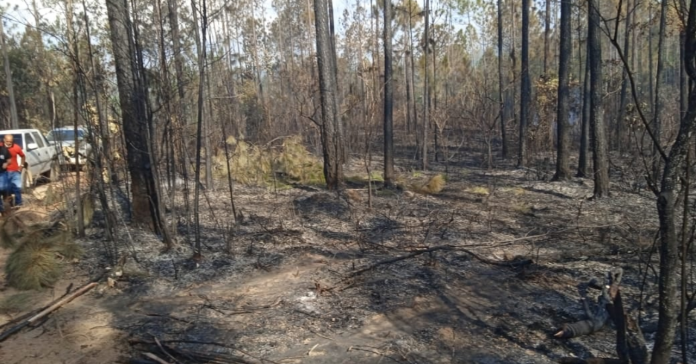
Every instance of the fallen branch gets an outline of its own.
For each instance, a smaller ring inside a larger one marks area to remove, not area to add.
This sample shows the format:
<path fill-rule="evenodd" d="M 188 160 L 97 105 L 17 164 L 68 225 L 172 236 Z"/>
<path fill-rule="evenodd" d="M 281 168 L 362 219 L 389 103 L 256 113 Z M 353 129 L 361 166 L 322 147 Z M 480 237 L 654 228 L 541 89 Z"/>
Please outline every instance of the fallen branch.
<path fill-rule="evenodd" d="M 66 289 L 65 293 L 52 301 L 47 305 L 43 307 L 33 310 L 11 320 L 1 325 L 0 324 L 0 329 L 9 326 L 14 325 L 28 318 L 33 316 L 51 306 L 65 297 L 70 294 L 73 286 L 72 282 Z"/>
<path fill-rule="evenodd" d="M 514 267 L 529 265 L 534 262 L 530 259 L 518 259 L 510 261 L 498 261 L 485 258 L 461 246 L 451 245 L 444 245 L 435 247 L 419 250 L 409 254 L 393 258 L 383 260 L 371 265 L 349 273 L 345 279 L 351 278 L 372 270 L 383 265 L 388 265 L 415 257 L 427 253 L 432 253 L 438 251 L 459 251 L 470 255 L 474 258 L 484 263 L 501 266 Z"/>
<path fill-rule="evenodd" d="M 163 346 L 157 338 L 153 336 L 153 338 L 156 343 L 162 352 L 175 362 L 175 363 L 180 364 L 181 364 L 178 360 L 171 355 Z"/>
<path fill-rule="evenodd" d="M 72 293 L 60 299 L 37 314 L 0 334 L 0 343 L 12 335 L 18 332 L 25 327 L 45 317 L 54 311 L 78 297 L 82 295 L 91 289 L 97 286 L 98 282 L 91 282 Z"/>
<path fill-rule="evenodd" d="M 149 347 L 148 350 L 153 351 L 158 350 L 174 359 L 175 355 L 190 360 L 198 360 L 213 363 L 231 363 L 254 364 L 261 364 L 265 362 L 275 363 L 269 360 L 255 357 L 243 351 L 232 346 L 219 343 L 188 340 L 157 340 L 156 342 L 143 339 L 128 339 L 129 345 L 144 345 Z M 221 353 L 209 354 L 204 352 L 187 350 L 171 345 L 175 343 L 182 344 L 193 344 L 200 345 L 215 346 L 236 351 L 242 355 L 223 354 Z"/>
<path fill-rule="evenodd" d="M 581 359 L 575 358 L 562 358 L 558 360 L 558 363 L 563 364 L 625 364 L 625 362 L 618 359 L 600 358 Z"/>

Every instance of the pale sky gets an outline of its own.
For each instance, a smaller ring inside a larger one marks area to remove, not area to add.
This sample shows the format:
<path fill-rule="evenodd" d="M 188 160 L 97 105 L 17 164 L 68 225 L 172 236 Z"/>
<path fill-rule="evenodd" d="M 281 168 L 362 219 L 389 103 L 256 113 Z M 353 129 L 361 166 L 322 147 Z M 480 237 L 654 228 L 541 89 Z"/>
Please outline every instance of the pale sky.
<path fill-rule="evenodd" d="M 0 7 L 4 9 L 8 9 L 5 21 L 6 31 L 10 31 L 15 24 L 18 30 L 24 27 L 20 23 L 26 23 L 33 24 L 33 18 L 28 10 L 32 0 L 0 0 Z M 333 0 L 334 12 L 337 23 L 342 14 L 345 9 L 353 9 L 356 0 Z M 41 9 L 43 18 L 52 23 L 60 13 L 48 8 Z M 271 6 L 272 0 L 264 0 L 266 5 L 267 13 L 271 18 L 275 15 Z M 424 0 L 416 0 L 419 4 L 423 5 Z M 368 0 L 361 0 L 364 3 L 369 5 Z"/>

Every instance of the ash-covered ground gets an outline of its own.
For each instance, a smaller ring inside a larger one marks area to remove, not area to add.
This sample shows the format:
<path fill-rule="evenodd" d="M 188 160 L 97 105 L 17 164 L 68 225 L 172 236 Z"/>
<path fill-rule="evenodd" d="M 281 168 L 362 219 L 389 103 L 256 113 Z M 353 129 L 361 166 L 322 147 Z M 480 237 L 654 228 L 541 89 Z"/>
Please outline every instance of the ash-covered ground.
<path fill-rule="evenodd" d="M 320 363 L 551 363 L 561 357 L 615 357 L 615 330 L 610 326 L 590 336 L 565 340 L 551 337 L 561 325 L 585 318 L 577 287 L 595 277 L 602 278 L 610 268 L 623 267 L 622 296 L 629 312 L 640 315 L 647 342 L 652 343 L 657 314 L 656 275 L 658 256 L 650 253 L 657 225 L 654 195 L 615 178 L 610 199 L 592 200 L 592 180 L 580 179 L 564 182 L 543 182 L 535 171 L 510 169 L 488 170 L 457 167 L 440 193 L 431 195 L 377 189 L 368 208 L 367 189 L 359 184 L 340 194 L 309 187 L 281 189 L 235 186 L 235 204 L 242 217 L 235 222 L 225 181 L 219 181 L 216 190 L 205 190 L 200 206 L 202 261 L 192 261 L 194 236 L 179 213 L 185 209 L 179 189 L 168 194 L 168 217 L 178 233 L 178 247 L 164 253 L 159 238 L 122 220 L 117 231 L 121 255 L 128 257 L 121 276 L 111 288 L 106 283 L 57 312 L 42 327 L 15 335 L 0 345 L 1 363 L 72 363 L 123 362 L 163 348 L 182 362 Z M 79 284 L 109 265 L 104 255 L 105 236 L 98 217 L 87 238 L 79 242 L 88 250 L 85 258 L 73 266 L 52 294 L 57 295 L 70 281 Z M 419 255 L 424 248 L 449 247 Z M 359 163 L 346 173 L 361 173 Z M 691 357 L 696 359 L 696 346 L 691 345 Z M 691 324 L 690 336 L 696 335 L 696 325 Z M 50 299 L 46 292 L 36 303 Z M 157 351 L 163 360 L 174 360 Z M 0 296 L 13 293 L 8 288 Z"/>

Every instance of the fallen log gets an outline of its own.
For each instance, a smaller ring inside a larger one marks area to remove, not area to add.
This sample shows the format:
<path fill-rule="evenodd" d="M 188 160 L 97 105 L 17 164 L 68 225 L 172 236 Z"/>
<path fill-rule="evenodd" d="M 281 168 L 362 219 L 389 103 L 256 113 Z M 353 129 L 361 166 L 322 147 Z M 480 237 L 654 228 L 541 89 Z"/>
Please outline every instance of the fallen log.
<path fill-rule="evenodd" d="M 91 282 L 72 293 L 64 297 L 28 319 L 12 327 L 0 334 L 0 342 L 5 340 L 25 327 L 45 317 L 76 298 L 82 295 L 99 284 L 96 282 Z"/>

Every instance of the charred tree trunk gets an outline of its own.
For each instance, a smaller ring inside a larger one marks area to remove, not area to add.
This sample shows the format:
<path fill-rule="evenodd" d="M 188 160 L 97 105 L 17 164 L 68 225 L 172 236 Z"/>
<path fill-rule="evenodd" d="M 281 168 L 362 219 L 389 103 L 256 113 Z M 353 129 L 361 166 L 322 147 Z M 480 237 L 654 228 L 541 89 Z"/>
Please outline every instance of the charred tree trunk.
<path fill-rule="evenodd" d="M 110 29 L 110 36 L 112 44 L 112 50 L 116 68 L 116 72 L 124 134 L 127 138 L 126 149 L 128 169 L 131 177 L 132 211 L 133 221 L 146 225 L 156 233 L 163 235 L 166 246 L 171 246 L 172 242 L 163 223 L 160 199 L 156 187 L 159 182 L 153 172 L 154 168 L 148 146 L 148 120 L 145 102 L 146 93 L 141 83 L 136 82 L 136 75 L 138 64 L 136 57 L 132 26 L 126 0 L 107 0 L 106 4 Z"/>
<path fill-rule="evenodd" d="M 498 22 L 497 26 L 498 42 L 498 77 L 499 100 L 501 129 L 502 149 L 502 156 L 504 159 L 508 158 L 508 144 L 506 131 L 507 111 L 504 101 L 504 95 L 505 89 L 504 85 L 503 60 L 503 36 L 502 13 L 502 0 L 497 0 L 497 16 Z"/>
<path fill-rule="evenodd" d="M 603 84 L 600 22 L 601 18 L 599 4 L 599 0 L 589 0 L 588 33 L 588 39 L 589 53 L 588 58 L 590 62 L 590 118 L 593 140 L 594 193 L 595 198 L 608 196 L 609 192 L 608 157 L 608 150 L 603 119 L 602 90 Z"/>
<path fill-rule="evenodd" d="M 73 20 L 74 6 L 72 0 L 67 0 L 65 5 L 66 7 L 66 22 L 68 45 L 70 54 L 73 80 L 72 90 L 73 124 L 74 129 L 77 130 L 79 122 L 79 111 L 81 108 L 79 102 L 79 86 L 81 81 L 79 72 L 80 68 L 80 57 L 77 36 L 74 30 Z M 77 165 L 75 177 L 76 181 L 75 186 L 75 197 L 76 201 L 80 201 L 81 197 L 80 185 L 81 175 L 79 165 L 80 156 L 78 152 L 80 147 L 79 143 L 80 141 L 77 132 L 74 133 L 74 147 Z M 84 222 L 82 205 L 78 203 L 76 211 L 76 235 L 79 237 L 84 237 Z"/>
<path fill-rule="evenodd" d="M 394 171 L 394 156 L 393 133 L 393 98 L 392 63 L 392 53 L 391 8 L 391 0 L 384 0 L 384 58 L 385 62 L 384 79 L 384 184 L 389 187 L 393 185 Z"/>
<path fill-rule="evenodd" d="M 200 229 L 199 213 L 200 199 L 200 187 L 201 183 L 200 178 L 201 166 L 202 162 L 201 159 L 202 141 L 204 137 L 203 132 L 204 87 L 205 79 L 206 46 L 207 14 L 206 1 L 202 0 L 202 21 L 199 32 L 199 25 L 197 20 L 197 16 L 194 16 L 196 30 L 195 35 L 197 39 L 196 42 L 198 46 L 198 66 L 199 78 L 198 89 L 197 112 L 197 129 L 195 171 L 194 206 L 195 244 L 194 259 L 200 260 L 202 257 L 201 252 Z M 199 10 L 195 0 L 192 0 L 193 13 L 197 14 Z"/>
<path fill-rule="evenodd" d="M 548 67 L 549 47 L 550 25 L 550 6 L 551 0 L 545 0 L 545 19 L 544 42 L 544 55 L 543 74 L 548 76 Z M 563 42 L 563 38 L 561 36 L 561 42 Z"/>
<path fill-rule="evenodd" d="M 527 153 L 527 145 L 526 136 L 529 114 L 529 107 L 531 103 L 531 87 L 529 73 L 529 14 L 530 0 L 522 0 L 522 25 L 521 66 L 521 88 L 520 111 L 518 167 L 524 167 L 526 163 Z"/>
<path fill-rule="evenodd" d="M 586 178 L 589 176 L 590 133 L 590 123 L 589 119 L 590 115 L 590 82 L 591 76 L 590 71 L 589 48 L 589 42 L 586 47 L 587 53 L 585 60 L 585 66 L 583 86 L 583 107 L 582 112 L 581 135 L 578 170 L 577 177 Z"/>
<path fill-rule="evenodd" d="M 570 177 L 569 156 L 569 81 L 572 52 L 571 6 L 570 1 L 562 1 L 561 4 L 559 72 L 558 91 L 557 122 L 558 143 L 557 152 L 557 164 L 555 180 L 565 180 Z M 548 11 L 548 1 L 547 3 L 547 13 Z"/>
<path fill-rule="evenodd" d="M 658 326 L 651 364 L 665 364 L 670 362 L 678 319 L 677 280 L 677 271 L 679 267 L 679 242 L 676 224 L 677 193 L 680 177 L 689 149 L 691 138 L 696 128 L 696 92 L 690 87 L 686 112 L 680 122 L 678 134 L 666 160 L 657 202 L 657 206 L 660 223 L 660 265 L 659 288 L 659 313 Z M 694 63 L 696 59 L 696 2 L 691 2 L 689 6 L 688 19 L 685 32 L 683 61 L 690 84 L 696 80 L 696 67 Z"/>
<path fill-rule="evenodd" d="M 620 94 L 620 104 L 618 112 L 619 112 L 616 122 L 616 139 L 615 143 L 617 151 L 621 155 L 623 147 L 623 127 L 627 104 L 629 82 L 627 72 L 628 70 L 624 67 L 622 78 L 622 82 Z M 628 53 L 631 47 L 630 36 L 631 24 L 634 17 L 634 13 L 632 10 L 631 1 L 627 0 L 627 5 L 624 35 L 624 52 Z"/>
<path fill-rule="evenodd" d="M 660 142 L 661 138 L 662 120 L 661 121 L 662 111 L 662 104 L 660 100 L 660 95 L 662 80 L 662 75 L 664 68 L 664 49 L 666 26 L 667 0 L 662 0 L 661 4 L 659 29 L 658 38 L 657 61 L 655 80 L 654 99 L 653 128 L 656 140 Z M 654 180 L 659 180 L 659 175 L 661 164 L 661 159 L 658 150 L 659 145 L 655 145 L 653 149 L 653 172 Z"/>
<path fill-rule="evenodd" d="M 421 170 L 428 170 L 428 144 L 429 138 L 428 138 L 430 118 L 429 115 L 430 100 L 429 89 L 428 54 L 430 49 L 429 45 L 430 33 L 429 35 L 430 0 L 425 0 L 425 6 L 424 13 L 425 19 L 423 44 L 424 52 L 424 74 L 423 97 L 423 125 L 421 161 Z"/>
<path fill-rule="evenodd" d="M 418 114 L 415 99 L 416 99 L 415 90 L 415 59 L 413 41 L 413 7 L 409 5 L 408 13 L 409 19 L 409 74 L 410 85 L 409 86 L 411 97 L 411 102 L 409 106 L 413 120 L 413 124 L 416 136 L 416 159 L 420 155 L 421 147 L 420 135 L 418 125 Z"/>
<path fill-rule="evenodd" d="M 321 131 L 324 162 L 324 173 L 328 190 L 339 190 L 343 183 L 343 175 L 342 158 L 343 154 L 342 145 L 339 135 L 337 101 L 336 97 L 337 90 L 332 52 L 333 51 L 329 25 L 327 4 L 325 0 L 314 0 L 317 57 L 319 76 L 322 118 Z"/>
<path fill-rule="evenodd" d="M 691 137 L 695 130 L 696 108 L 696 93 L 691 89 L 689 95 L 688 106 L 686 114 L 681 120 L 679 132 L 666 161 L 660 191 L 658 196 L 657 205 L 660 223 L 660 234 L 661 240 L 660 249 L 659 302 L 659 317 L 654 349 L 651 364 L 665 364 L 670 362 L 678 319 L 678 300 L 676 296 L 678 279 L 677 272 L 679 265 L 679 239 L 676 225 L 677 191 L 680 177 L 688 151 Z M 695 45 L 696 25 L 696 2 L 692 2 L 690 6 L 685 45 L 685 62 L 690 81 L 694 81 L 696 77 L 696 71 L 694 64 L 696 53 Z"/>
<path fill-rule="evenodd" d="M 169 13 L 168 14 L 170 25 L 173 48 L 178 95 L 182 104 L 185 97 L 183 75 L 183 66 L 184 62 L 181 50 L 178 19 L 178 0 L 167 0 Z"/>

